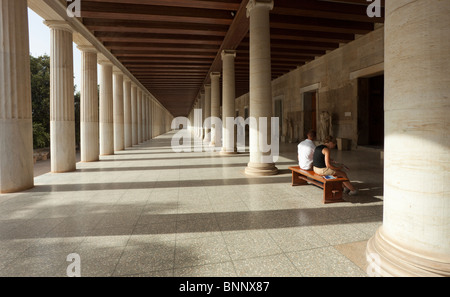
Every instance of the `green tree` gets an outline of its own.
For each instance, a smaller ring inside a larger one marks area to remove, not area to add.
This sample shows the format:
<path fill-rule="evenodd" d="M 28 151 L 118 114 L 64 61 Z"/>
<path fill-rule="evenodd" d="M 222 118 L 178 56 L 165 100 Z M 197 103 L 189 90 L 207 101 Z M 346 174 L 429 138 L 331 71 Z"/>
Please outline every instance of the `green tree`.
<path fill-rule="evenodd" d="M 35 149 L 39 148 L 48 147 L 50 142 L 49 136 L 50 132 L 50 58 L 47 54 L 39 57 L 34 57 L 30 55 L 31 85 L 32 105 L 33 127 L 33 141 Z"/>
<path fill-rule="evenodd" d="M 74 104 L 75 118 L 75 132 L 77 149 L 81 148 L 80 147 L 80 116 L 81 100 L 81 96 L 80 91 L 76 91 L 77 87 L 75 84 Z"/>
<path fill-rule="evenodd" d="M 33 127 L 33 137 L 34 149 L 49 147 L 50 145 L 50 57 L 47 55 L 36 57 L 30 56 L 31 84 L 32 105 Z M 76 85 L 75 88 L 74 101 L 76 136 L 76 143 L 79 148 L 80 141 L 80 92 L 76 90 Z"/>

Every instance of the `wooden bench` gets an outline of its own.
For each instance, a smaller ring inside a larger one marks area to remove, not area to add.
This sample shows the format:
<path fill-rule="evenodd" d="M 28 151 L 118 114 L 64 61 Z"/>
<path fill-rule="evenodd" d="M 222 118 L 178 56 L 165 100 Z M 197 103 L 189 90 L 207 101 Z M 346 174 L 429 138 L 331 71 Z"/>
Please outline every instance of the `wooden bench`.
<path fill-rule="evenodd" d="M 349 180 L 345 178 L 326 179 L 322 176 L 317 174 L 313 171 L 309 171 L 303 170 L 298 166 L 288 167 L 292 172 L 292 186 L 301 186 L 309 184 L 315 185 L 323 189 L 323 202 L 324 204 L 340 202 L 345 202 L 342 197 L 343 195 L 343 183 Z"/>

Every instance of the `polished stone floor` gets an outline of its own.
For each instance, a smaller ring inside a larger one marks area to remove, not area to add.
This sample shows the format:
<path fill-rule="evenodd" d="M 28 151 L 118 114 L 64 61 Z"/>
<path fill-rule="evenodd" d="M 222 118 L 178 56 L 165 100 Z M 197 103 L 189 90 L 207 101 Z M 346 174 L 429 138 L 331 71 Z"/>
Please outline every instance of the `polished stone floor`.
<path fill-rule="evenodd" d="M 296 163 L 296 144 L 290 144 L 281 146 L 281 156 L 277 164 L 281 174 L 272 177 L 250 178 L 243 174 L 249 155 L 222 156 L 217 153 L 176 153 L 171 150 L 170 143 L 172 132 L 112 156 L 106 156 L 98 163 L 78 163 L 76 172 L 61 174 L 40 174 L 35 179 L 35 188 L 21 193 L 0 195 L 0 276 L 66 276 L 69 264 L 68 255 L 79 254 L 81 276 L 299 276 L 366 276 L 365 245 L 382 223 L 383 207 L 382 193 L 383 171 L 379 153 L 370 149 L 344 152 L 334 151 L 333 158 L 351 167 L 350 177 L 361 191 L 358 197 L 345 196 L 346 203 L 322 205 L 322 190 L 314 186 L 291 187 L 288 167 Z"/>

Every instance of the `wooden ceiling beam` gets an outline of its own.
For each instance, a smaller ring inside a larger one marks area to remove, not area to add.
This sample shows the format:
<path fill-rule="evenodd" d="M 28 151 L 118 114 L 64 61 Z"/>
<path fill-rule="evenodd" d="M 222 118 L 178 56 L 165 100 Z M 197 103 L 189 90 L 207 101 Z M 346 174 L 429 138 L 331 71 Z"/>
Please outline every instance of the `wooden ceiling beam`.
<path fill-rule="evenodd" d="M 374 25 L 371 23 L 361 22 L 357 22 L 341 20 L 325 19 L 321 19 L 305 17 L 299 18 L 294 16 L 278 15 L 271 15 L 271 28 L 281 29 L 285 29 L 304 30 L 311 31 L 340 33 L 355 34 L 366 34 L 374 29 Z"/>
<path fill-rule="evenodd" d="M 115 3 L 136 4 L 147 5 L 172 7 L 199 8 L 207 9 L 235 11 L 235 10 L 239 9 L 240 0 L 228 0 L 224 1 L 206 0 L 169 0 L 171 1 L 163 0 L 89 0 L 90 2 L 109 3 Z M 85 2 L 84 0 L 81 2 Z"/>
<path fill-rule="evenodd" d="M 209 9 L 166 6 L 162 6 L 139 4 L 116 3 L 110 2 L 107 3 L 91 1 L 83 1 L 82 5 L 81 16 L 83 18 L 110 19 L 117 20 L 131 20 L 148 21 L 171 22 L 226 25 L 230 25 L 234 16 L 229 11 Z"/>
<path fill-rule="evenodd" d="M 204 24 L 185 23 L 173 22 L 140 21 L 134 20 L 110 20 L 106 19 L 84 18 L 83 21 L 84 25 L 89 29 L 93 31 L 118 32 L 150 33 L 163 34 L 173 34 L 196 35 L 225 36 L 228 26 L 224 25 Z"/>
<path fill-rule="evenodd" d="M 365 5 L 352 4 L 348 3 L 337 3 L 314 0 L 275 0 L 274 8 L 271 13 L 274 14 L 286 15 L 300 17 L 310 17 L 322 19 L 331 19 L 362 22 L 376 23 L 384 22 L 384 18 L 371 18 L 366 14 L 367 7 L 370 3 L 366 2 Z"/>

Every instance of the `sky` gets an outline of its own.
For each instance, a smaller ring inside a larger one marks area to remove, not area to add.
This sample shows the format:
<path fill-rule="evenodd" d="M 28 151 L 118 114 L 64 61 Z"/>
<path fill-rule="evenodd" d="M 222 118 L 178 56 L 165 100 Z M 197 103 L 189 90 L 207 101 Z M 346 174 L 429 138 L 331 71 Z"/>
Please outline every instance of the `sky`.
<path fill-rule="evenodd" d="M 29 30 L 30 48 L 30 54 L 35 57 L 45 55 L 50 55 L 50 28 L 43 24 L 44 20 L 30 9 L 28 9 Z M 74 82 L 76 86 L 76 91 L 80 91 L 81 75 L 81 54 L 74 43 L 73 51 L 74 59 Z"/>

